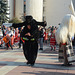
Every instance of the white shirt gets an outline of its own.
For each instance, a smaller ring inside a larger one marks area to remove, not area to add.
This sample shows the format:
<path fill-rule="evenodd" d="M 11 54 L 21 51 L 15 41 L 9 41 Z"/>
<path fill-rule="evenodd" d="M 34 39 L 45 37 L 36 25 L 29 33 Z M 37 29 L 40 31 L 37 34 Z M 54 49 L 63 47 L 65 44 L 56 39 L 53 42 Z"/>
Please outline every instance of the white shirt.
<path fill-rule="evenodd" d="M 6 34 L 7 35 L 8 33 L 9 36 L 13 35 L 13 31 L 9 30 L 11 31 L 7 31 Z"/>

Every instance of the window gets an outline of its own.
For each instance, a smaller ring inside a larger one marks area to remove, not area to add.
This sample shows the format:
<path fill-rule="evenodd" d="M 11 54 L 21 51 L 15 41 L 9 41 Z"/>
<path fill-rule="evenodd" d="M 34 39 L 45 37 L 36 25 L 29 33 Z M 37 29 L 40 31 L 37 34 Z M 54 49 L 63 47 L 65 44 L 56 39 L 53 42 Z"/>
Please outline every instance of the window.
<path fill-rule="evenodd" d="M 26 10 L 26 5 L 24 5 L 24 13 Z"/>

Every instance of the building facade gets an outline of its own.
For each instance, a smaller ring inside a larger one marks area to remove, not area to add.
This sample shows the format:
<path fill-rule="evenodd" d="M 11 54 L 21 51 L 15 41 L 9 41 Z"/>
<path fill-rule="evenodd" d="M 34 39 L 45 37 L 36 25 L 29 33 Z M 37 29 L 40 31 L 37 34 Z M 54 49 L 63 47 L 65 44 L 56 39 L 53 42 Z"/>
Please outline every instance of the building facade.
<path fill-rule="evenodd" d="M 42 21 L 43 19 L 43 0 L 26 0 L 26 15 L 32 15 L 34 19 L 36 19 L 38 21 Z"/>
<path fill-rule="evenodd" d="M 25 9 L 26 5 L 25 4 L 25 0 L 8 0 L 8 5 L 10 9 L 9 11 L 10 15 L 9 14 L 10 19 L 13 19 L 15 17 L 19 19 L 21 19 L 22 16 L 25 15 Z"/>
<path fill-rule="evenodd" d="M 67 14 L 71 14 L 72 13 L 69 7 L 69 6 L 71 2 L 71 0 L 8 0 L 9 3 L 8 4 L 10 8 L 10 12 L 9 10 L 10 14 L 10 19 L 14 18 L 12 17 L 17 17 L 19 19 L 22 17 L 20 16 L 30 15 L 34 16 L 32 17 L 34 18 L 38 21 L 44 21 L 42 20 L 47 21 L 47 25 L 48 27 L 51 26 L 57 26 L 61 21 L 63 17 Z"/>
<path fill-rule="evenodd" d="M 43 15 L 46 21 L 47 21 L 48 27 L 51 26 L 58 26 L 58 25 L 66 14 L 71 14 L 72 13 L 69 7 L 69 6 L 71 2 L 71 0 L 43 0 L 44 2 L 44 14 Z"/>

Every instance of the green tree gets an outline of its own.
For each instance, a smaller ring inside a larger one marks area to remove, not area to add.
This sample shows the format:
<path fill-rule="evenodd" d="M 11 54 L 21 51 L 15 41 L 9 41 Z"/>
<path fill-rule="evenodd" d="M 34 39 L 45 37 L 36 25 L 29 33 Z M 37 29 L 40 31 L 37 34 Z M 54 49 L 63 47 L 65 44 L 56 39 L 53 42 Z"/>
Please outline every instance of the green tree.
<path fill-rule="evenodd" d="M 8 3 L 8 1 L 6 0 L 0 0 L 0 25 L 3 23 L 8 21 L 9 19 L 10 18 L 6 16 L 10 14 L 6 12 L 9 10 Z"/>

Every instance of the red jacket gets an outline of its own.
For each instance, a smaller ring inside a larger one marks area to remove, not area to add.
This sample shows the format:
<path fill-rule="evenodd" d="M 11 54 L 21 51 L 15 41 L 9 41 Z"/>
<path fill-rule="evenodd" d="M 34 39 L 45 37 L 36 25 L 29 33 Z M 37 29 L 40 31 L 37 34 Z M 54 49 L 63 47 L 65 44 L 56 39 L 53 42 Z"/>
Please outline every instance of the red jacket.
<path fill-rule="evenodd" d="M 51 32 L 50 41 L 50 45 L 56 45 L 56 43 L 55 34 L 52 34 Z"/>
<path fill-rule="evenodd" d="M 46 32 L 44 32 L 44 40 L 48 40 L 48 33 Z"/>

